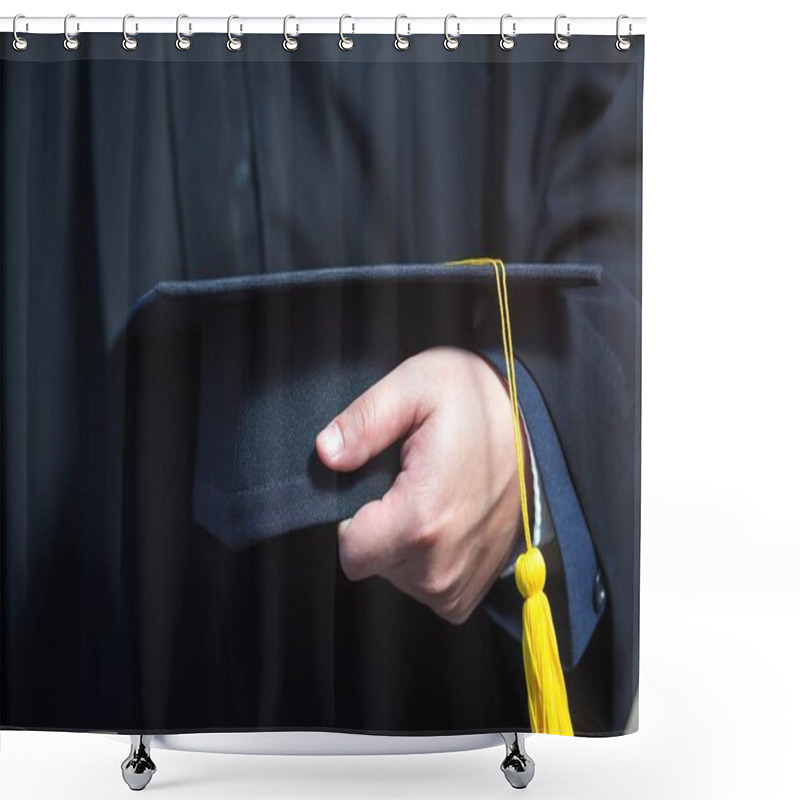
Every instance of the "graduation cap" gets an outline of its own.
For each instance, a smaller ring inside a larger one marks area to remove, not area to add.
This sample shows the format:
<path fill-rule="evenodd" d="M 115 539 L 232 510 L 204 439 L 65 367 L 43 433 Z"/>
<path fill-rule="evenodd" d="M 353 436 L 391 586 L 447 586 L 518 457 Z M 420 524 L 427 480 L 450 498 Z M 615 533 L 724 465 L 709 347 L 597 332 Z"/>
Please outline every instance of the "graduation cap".
<path fill-rule="evenodd" d="M 398 264 L 338 267 L 200 280 L 159 283 L 135 304 L 126 326 L 126 352 L 133 368 L 127 388 L 134 398 L 136 428 L 126 441 L 150 454 L 127 459 L 137 470 L 156 471 L 162 480 L 170 481 L 170 444 L 159 434 L 147 442 L 147 416 L 159 416 L 185 402 L 188 413 L 179 416 L 195 426 L 189 460 L 193 460 L 191 500 L 194 521 L 232 550 L 239 551 L 294 530 L 350 517 L 364 504 L 385 495 L 400 470 L 399 443 L 351 473 L 329 471 L 316 456 L 315 436 L 361 393 L 411 355 L 436 345 L 451 345 L 479 351 L 503 341 L 516 435 L 518 424 L 506 282 L 515 297 L 542 288 L 595 285 L 601 268 L 592 264 L 507 264 L 492 259 L 442 264 Z M 530 544 L 523 467 L 520 459 L 521 500 L 528 547 L 517 566 L 517 583 L 526 600 L 525 653 L 533 730 L 572 733 L 568 713 L 548 714 L 537 706 L 545 695 L 565 694 L 549 610 L 540 609 L 544 576 L 540 555 Z M 174 386 L 172 398 L 143 399 L 155 374 Z M 535 635 L 540 653 L 555 648 L 556 676 L 551 660 L 537 668 L 530 644 Z"/>

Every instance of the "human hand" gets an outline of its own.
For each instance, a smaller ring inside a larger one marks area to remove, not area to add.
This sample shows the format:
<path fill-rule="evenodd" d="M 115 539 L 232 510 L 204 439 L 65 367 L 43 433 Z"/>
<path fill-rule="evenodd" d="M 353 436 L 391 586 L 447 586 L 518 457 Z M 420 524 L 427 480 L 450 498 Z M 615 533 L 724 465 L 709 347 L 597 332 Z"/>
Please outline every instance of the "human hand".
<path fill-rule="evenodd" d="M 391 488 L 382 498 L 365 504 L 351 519 L 340 522 L 338 529 L 339 555 L 343 571 L 351 581 L 379 575 L 453 624 L 465 622 L 504 568 L 521 533 L 520 489 L 510 405 L 505 379 L 481 356 L 459 348 L 435 347 L 407 359 L 351 403 L 317 436 L 316 449 L 325 466 L 346 473 L 358 468 L 403 436 L 401 470 Z"/>

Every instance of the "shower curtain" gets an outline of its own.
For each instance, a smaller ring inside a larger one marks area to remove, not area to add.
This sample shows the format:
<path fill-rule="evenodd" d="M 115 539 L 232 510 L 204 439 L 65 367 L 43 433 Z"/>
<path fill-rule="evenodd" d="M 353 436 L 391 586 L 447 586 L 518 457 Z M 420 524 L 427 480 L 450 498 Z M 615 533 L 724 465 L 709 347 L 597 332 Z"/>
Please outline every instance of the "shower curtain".
<path fill-rule="evenodd" d="M 0 729 L 155 732 L 314 730 L 419 735 L 533 730 L 528 706 L 550 691 L 526 682 L 523 601 L 516 566 L 531 541 L 547 567 L 546 592 L 573 733 L 581 736 L 627 732 L 638 685 L 642 85 L 644 40 L 621 52 L 613 35 L 576 37 L 562 52 L 544 35 L 519 36 L 512 50 L 498 48 L 498 36 L 464 36 L 455 51 L 426 34 L 399 51 L 389 36 L 361 35 L 347 52 L 333 35 L 304 36 L 293 53 L 275 35 L 247 35 L 240 51 L 227 50 L 225 35 L 197 34 L 184 52 L 169 34 L 144 34 L 136 50 L 122 49 L 119 34 L 88 33 L 71 52 L 59 36 L 33 36 L 24 52 L 0 34 L 0 293 L 1 335 Z M 502 277 L 514 357 L 504 359 Z"/>

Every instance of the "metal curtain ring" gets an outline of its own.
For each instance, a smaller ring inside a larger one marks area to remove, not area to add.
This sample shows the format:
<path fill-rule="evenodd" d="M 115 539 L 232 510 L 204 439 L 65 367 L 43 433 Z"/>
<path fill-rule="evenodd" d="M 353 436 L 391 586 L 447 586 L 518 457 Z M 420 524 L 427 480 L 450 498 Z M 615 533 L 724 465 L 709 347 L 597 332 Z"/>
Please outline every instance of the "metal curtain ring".
<path fill-rule="evenodd" d="M 402 51 L 407 50 L 410 45 L 410 41 L 408 38 L 404 37 L 399 34 L 399 23 L 400 19 L 407 19 L 407 15 L 401 14 L 395 18 L 395 40 L 394 45 L 397 50 Z M 407 36 L 410 36 L 410 23 L 407 23 Z"/>
<path fill-rule="evenodd" d="M 504 31 L 504 24 L 506 19 L 512 18 L 512 14 L 503 14 L 500 20 L 500 39 L 499 46 L 504 50 L 510 50 L 514 48 L 515 44 L 515 39 L 513 38 L 516 34 L 516 23 L 512 22 L 512 35 L 508 36 Z"/>
<path fill-rule="evenodd" d="M 188 14 L 179 14 L 176 19 L 176 47 L 180 50 L 188 50 L 191 45 L 191 40 L 181 34 L 180 25 L 182 19 L 188 18 Z M 191 23 L 189 29 L 191 32 Z"/>
<path fill-rule="evenodd" d="M 288 51 L 293 51 L 297 49 L 299 44 L 298 39 L 288 36 L 288 21 L 292 19 L 297 19 L 292 15 L 288 15 L 284 18 L 283 33 L 284 35 L 283 48 Z M 299 32 L 299 24 L 296 28 L 296 32 Z"/>
<path fill-rule="evenodd" d="M 63 45 L 65 49 L 73 51 L 79 48 L 79 42 L 78 38 L 71 36 L 68 31 L 68 23 L 71 18 L 76 18 L 76 14 L 67 14 L 64 19 L 64 40 Z M 76 28 L 79 32 L 79 23 Z"/>
<path fill-rule="evenodd" d="M 13 39 L 12 45 L 15 50 L 20 51 L 26 50 L 28 46 L 28 40 L 18 35 L 17 28 L 18 19 L 25 19 L 24 15 L 18 14 L 13 19 L 12 27 Z"/>
<path fill-rule="evenodd" d="M 555 17 L 554 28 L 554 33 L 555 37 L 554 44 L 556 50 L 563 51 L 569 48 L 570 44 L 569 39 L 562 36 L 559 32 L 558 28 L 560 19 L 566 19 L 568 15 L 560 14 Z M 571 35 L 571 23 L 567 21 L 567 36 Z"/>
<path fill-rule="evenodd" d="M 350 50 L 354 47 L 354 42 L 352 38 L 344 36 L 343 29 L 343 24 L 345 19 L 353 19 L 349 14 L 345 14 L 340 17 L 339 24 L 339 47 L 343 50 Z M 352 23 L 352 32 L 355 32 L 355 25 Z"/>
<path fill-rule="evenodd" d="M 448 50 L 452 51 L 457 49 L 460 43 L 458 37 L 460 34 L 460 22 L 457 21 L 456 26 L 456 35 L 454 36 L 450 35 L 448 31 L 448 23 L 450 19 L 457 19 L 457 15 L 453 14 L 449 14 L 445 17 L 444 24 L 444 47 Z"/>
<path fill-rule="evenodd" d="M 233 36 L 231 32 L 231 24 L 233 19 L 239 19 L 238 15 L 232 15 L 228 17 L 227 28 L 227 32 L 228 40 L 226 45 L 230 52 L 236 52 L 242 48 L 242 39 Z M 240 33 L 241 31 L 241 25 L 240 27 Z"/>
<path fill-rule="evenodd" d="M 616 48 L 620 51 L 628 51 L 631 47 L 631 41 L 628 39 L 621 36 L 620 31 L 620 22 L 624 19 L 629 19 L 628 15 L 621 15 L 617 18 L 616 29 L 617 40 L 615 44 Z M 632 31 L 632 25 L 628 23 L 629 35 Z"/>
<path fill-rule="evenodd" d="M 127 30 L 127 20 L 135 18 L 133 14 L 128 14 L 123 17 L 122 28 L 123 39 L 122 40 L 122 46 L 125 50 L 130 51 L 135 50 L 138 45 L 137 39 L 128 35 Z M 138 24 L 134 27 L 138 32 Z"/>

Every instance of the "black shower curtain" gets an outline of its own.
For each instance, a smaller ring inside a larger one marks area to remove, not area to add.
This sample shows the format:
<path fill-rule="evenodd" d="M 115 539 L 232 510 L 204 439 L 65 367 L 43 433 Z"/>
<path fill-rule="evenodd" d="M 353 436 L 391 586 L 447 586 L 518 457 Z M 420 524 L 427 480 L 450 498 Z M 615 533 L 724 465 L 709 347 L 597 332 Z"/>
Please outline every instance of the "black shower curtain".
<path fill-rule="evenodd" d="M 0 728 L 154 731 L 311 729 L 430 733 L 529 729 L 519 640 L 496 620 L 521 601 L 511 579 L 499 579 L 476 614 L 453 626 L 377 577 L 351 582 L 338 570 L 335 525 L 310 526 L 235 553 L 197 527 L 183 504 L 164 511 L 163 528 L 140 530 L 124 478 L 125 423 L 118 414 L 130 377 L 116 356 L 136 302 L 158 284 L 330 267 L 430 263 L 491 255 L 512 263 L 591 263 L 603 266 L 600 285 L 583 290 L 551 288 L 514 305 L 516 357 L 532 372 L 547 403 L 603 573 L 598 621 L 584 653 L 564 672 L 576 733 L 607 734 L 623 731 L 638 684 L 638 594 L 641 245 L 641 115 L 643 43 L 619 53 L 611 36 L 585 36 L 560 53 L 549 36 L 521 36 L 512 52 L 499 50 L 496 36 L 466 36 L 456 52 L 445 51 L 440 37 L 416 36 L 408 51 L 398 53 L 385 36 L 360 36 L 352 52 L 339 51 L 336 37 L 307 36 L 295 54 L 283 51 L 280 36 L 251 36 L 238 54 L 227 52 L 224 36 L 204 35 L 180 53 L 171 35 L 148 35 L 134 53 L 122 50 L 117 34 L 88 34 L 76 53 L 66 52 L 58 36 L 33 37 L 28 52 L 15 52 L 7 33 L 0 36 L 0 298 L 2 365 Z M 191 466 L 176 456 L 170 498 L 191 496 Z M 153 373 L 166 386 L 175 374 L 167 352 Z M 557 570 L 552 580 L 557 627 L 567 628 L 569 612 L 559 609 Z M 197 364 L 177 357 L 195 379 Z"/>

